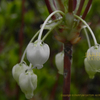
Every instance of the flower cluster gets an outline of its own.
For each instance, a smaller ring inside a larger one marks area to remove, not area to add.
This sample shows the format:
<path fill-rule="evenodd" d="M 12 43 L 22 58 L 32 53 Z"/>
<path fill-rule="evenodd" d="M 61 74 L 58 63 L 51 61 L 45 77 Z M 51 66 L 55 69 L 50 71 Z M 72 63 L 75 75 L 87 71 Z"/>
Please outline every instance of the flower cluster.
<path fill-rule="evenodd" d="M 65 15 L 62 11 L 57 10 L 55 11 L 49 15 L 43 24 L 40 30 L 34 35 L 32 39 L 27 46 L 24 52 L 20 63 L 15 65 L 12 70 L 12 74 L 14 78 L 20 87 L 22 91 L 25 95 L 27 99 L 28 99 L 32 98 L 34 93 L 33 93 L 37 86 L 37 76 L 38 75 L 34 74 L 33 69 L 35 68 L 39 69 L 43 68 L 43 64 L 49 59 L 50 52 L 50 48 L 49 48 L 48 44 L 47 44 L 43 42 L 45 39 L 53 29 L 57 27 L 57 28 L 60 32 L 59 31 L 56 37 L 58 41 L 59 40 L 64 43 L 69 42 L 72 44 L 74 44 L 78 42 L 80 40 L 79 33 L 82 28 L 82 27 L 78 29 L 78 25 L 75 25 L 75 23 L 80 24 L 75 20 L 77 19 L 82 21 L 85 25 L 85 29 L 87 27 L 90 31 L 93 37 L 95 45 L 91 47 L 90 42 L 88 36 L 89 35 L 85 35 L 87 36 L 88 43 L 90 48 L 89 49 L 87 52 L 87 54 L 85 60 L 84 60 L 86 72 L 88 73 L 90 78 L 93 78 L 96 72 L 100 72 L 100 62 L 97 57 L 99 56 L 94 55 L 94 59 L 91 59 L 91 56 L 88 55 L 96 54 L 97 52 L 100 53 L 100 47 L 98 44 L 92 31 L 86 22 L 83 20 L 78 16 L 73 14 L 74 15 L 70 15 L 69 13 Z M 57 69 L 58 69 L 58 73 L 63 75 L 64 73 L 64 51 L 63 51 L 59 53 L 55 56 L 55 61 Z M 57 21 L 49 21 L 49 20 L 55 13 L 60 13 L 62 16 L 63 17 L 59 16 L 61 17 L 55 20 Z M 41 39 L 42 35 L 44 29 L 45 29 L 49 30 L 45 36 Z M 24 58 L 26 53 L 27 60 L 28 60 L 30 64 L 29 66 L 25 63 Z M 38 36 L 38 38 L 35 42 L 34 39 Z M 66 21 L 64 23 L 63 15 Z M 62 29 L 64 30 L 59 30 Z M 76 17 L 76 19 L 74 18 Z M 85 31 L 86 33 L 86 30 Z M 38 35 L 39 34 L 39 37 Z"/>
<path fill-rule="evenodd" d="M 85 25 L 85 27 L 83 27 L 84 31 L 86 34 L 87 39 L 89 47 L 88 51 L 87 49 L 86 58 L 84 59 L 85 69 L 86 71 L 89 76 L 89 78 L 94 78 L 94 76 L 96 72 L 100 72 L 100 45 L 98 44 L 93 32 L 92 31 L 91 29 L 85 21 L 80 17 L 76 15 L 74 15 L 74 16 L 82 21 Z M 64 53 L 62 52 L 60 53 L 58 53 L 55 57 L 55 62 L 59 73 L 63 75 L 64 61 L 63 62 L 64 57 Z M 93 38 L 94 42 L 95 45 L 93 46 L 92 47 L 87 33 L 87 32 L 85 28 L 88 28 Z"/>
<path fill-rule="evenodd" d="M 26 49 L 27 58 L 30 63 L 30 67 L 26 65 L 26 64 L 22 62 L 18 64 L 15 65 L 12 70 L 12 74 L 14 78 L 20 87 L 23 92 L 24 93 L 25 93 L 26 98 L 29 99 L 33 97 L 33 91 L 36 89 L 37 85 L 37 75 L 34 74 L 32 69 L 35 68 L 40 69 L 42 68 L 44 63 L 48 60 L 50 54 L 50 50 L 48 45 L 44 43 L 43 45 L 41 42 L 35 41 L 37 42 L 31 43 L 29 43 Z M 32 63 L 33 67 L 31 65 Z"/>
<path fill-rule="evenodd" d="M 94 78 L 94 76 L 96 72 L 100 72 L 100 62 L 98 58 L 99 58 L 99 55 L 96 55 L 100 53 L 100 45 L 98 44 L 93 32 L 86 22 L 82 19 L 76 15 L 75 16 L 75 17 L 80 19 L 86 26 L 89 30 L 93 38 L 94 42 L 94 46 L 91 46 L 91 45 L 87 32 L 85 28 L 84 30 L 86 34 L 87 39 L 89 47 L 88 51 L 87 49 L 86 58 L 84 59 L 85 69 L 86 71 L 89 76 L 89 78 Z"/>
<path fill-rule="evenodd" d="M 48 44 L 47 44 L 43 42 L 46 37 L 56 26 L 60 24 L 61 21 L 58 20 L 56 23 L 55 21 L 53 25 L 51 21 L 51 23 L 49 23 L 49 19 L 56 13 L 62 13 L 63 15 L 63 12 L 62 12 L 58 10 L 59 11 L 56 11 L 50 14 L 47 18 L 43 24 L 41 28 L 33 37 L 27 46 L 25 50 L 21 59 L 21 62 L 20 63 L 15 65 L 12 69 L 12 74 L 14 79 L 15 79 L 22 91 L 25 95 L 27 99 L 29 99 L 33 97 L 34 93 L 33 93 L 37 86 L 37 76 L 38 75 L 34 74 L 33 69 L 35 68 L 40 69 L 42 68 L 44 63 L 49 59 L 50 52 L 50 48 L 49 48 Z M 48 29 L 49 30 L 47 34 L 45 34 L 47 35 L 42 38 L 44 39 L 41 39 L 42 35 L 44 29 Z M 25 53 L 28 61 L 29 61 L 30 65 L 28 66 L 24 60 L 25 56 Z M 33 42 L 33 40 L 37 37 L 38 33 L 39 35 L 37 40 Z"/>
<path fill-rule="evenodd" d="M 32 70 L 29 70 L 29 68 L 26 64 L 22 63 L 18 63 L 20 64 L 17 64 L 13 67 L 12 72 L 12 74 L 14 78 L 20 87 L 23 92 L 24 92 L 27 99 L 29 99 L 33 97 L 33 91 L 36 89 L 37 85 L 37 75 L 34 74 Z"/>
<path fill-rule="evenodd" d="M 26 64 L 22 63 L 18 63 L 20 64 L 17 64 L 13 67 L 12 72 L 12 74 L 14 78 L 20 87 L 23 92 L 24 92 L 27 99 L 29 99 L 33 97 L 33 91 L 36 89 L 37 85 L 37 75 L 34 74 L 32 70 L 29 70 L 29 68 Z"/>
<path fill-rule="evenodd" d="M 35 68 L 40 69 L 42 68 L 44 63 L 48 60 L 50 54 L 50 50 L 48 45 L 44 43 L 43 44 L 39 41 L 38 40 L 33 43 L 29 43 L 25 51 L 27 56 L 27 58 L 30 63 L 30 67 L 28 66 L 24 63 L 23 62 L 24 56 L 25 58 L 25 52 L 24 55 L 22 58 L 22 59 L 21 63 L 15 65 L 12 70 L 12 74 L 14 78 L 20 87 L 23 93 L 25 93 L 26 98 L 29 99 L 33 97 L 33 91 L 36 89 L 37 85 L 37 75 L 34 74 L 32 69 Z M 32 66 L 33 64 L 33 68 Z"/>

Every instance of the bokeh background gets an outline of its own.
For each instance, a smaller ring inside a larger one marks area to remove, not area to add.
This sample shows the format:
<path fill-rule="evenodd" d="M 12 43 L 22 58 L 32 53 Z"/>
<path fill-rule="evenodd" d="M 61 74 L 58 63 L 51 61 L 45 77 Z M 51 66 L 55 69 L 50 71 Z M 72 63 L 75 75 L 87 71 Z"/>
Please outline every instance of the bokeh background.
<path fill-rule="evenodd" d="M 0 0 L 0 100 L 26 100 L 25 96 L 22 92 L 14 79 L 13 80 L 12 73 L 12 67 L 20 61 L 20 58 L 25 48 L 30 40 L 33 36 L 40 28 L 40 26 L 49 14 L 46 6 L 44 0 L 25 0 L 24 7 L 24 15 L 23 17 L 22 8 L 22 0 Z M 37 74 L 38 78 L 37 88 L 34 92 L 34 97 L 30 100 L 62 100 L 63 82 L 63 76 L 58 74 L 57 68 L 56 68 L 54 59 L 56 54 L 61 51 L 61 46 L 62 44 L 55 39 L 53 35 L 54 31 L 48 36 L 48 37 L 45 41 L 50 47 L 51 52 L 49 60 L 45 63 L 43 68 L 39 70 L 35 69 L 34 68 L 34 73 Z M 94 79 L 89 79 L 89 78 L 84 68 L 84 62 L 85 54 L 88 48 L 87 40 L 83 31 L 81 31 L 80 36 L 81 34 L 81 39 L 82 38 L 80 42 L 73 46 L 73 57 L 72 62 L 73 60 L 71 71 L 71 94 L 100 94 L 100 73 L 96 74 Z M 93 2 L 90 10 L 85 20 L 90 23 L 91 23 L 90 26 L 94 32 L 95 35 L 97 39 L 98 43 L 100 43 L 100 0 L 93 0 Z M 100 99 L 100 95 L 98 96 L 71 96 L 71 100 L 98 100 Z M 89 34 L 92 44 L 93 46 L 93 41 L 91 36 L 89 32 Z"/>

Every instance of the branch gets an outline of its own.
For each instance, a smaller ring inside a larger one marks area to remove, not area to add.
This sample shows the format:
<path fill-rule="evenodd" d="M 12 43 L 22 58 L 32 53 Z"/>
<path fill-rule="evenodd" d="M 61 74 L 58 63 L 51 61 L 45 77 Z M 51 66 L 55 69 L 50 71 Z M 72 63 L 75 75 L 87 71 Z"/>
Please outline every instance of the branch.
<path fill-rule="evenodd" d="M 20 44 L 19 51 L 19 61 L 20 61 L 22 54 L 23 41 L 23 33 L 24 21 L 24 16 L 25 10 L 24 3 L 25 5 L 25 0 L 22 0 L 22 13 L 21 24 L 21 28 L 19 34 L 19 46 Z M 16 85 L 16 100 L 19 100 L 19 87 L 20 86 Z"/>
<path fill-rule="evenodd" d="M 57 5 L 58 3 L 57 9 L 58 9 L 64 12 L 65 10 L 64 6 L 61 0 L 57 0 Z"/>
<path fill-rule="evenodd" d="M 77 2 L 77 0 L 73 0 L 73 12 L 75 10 Z"/>
<path fill-rule="evenodd" d="M 57 77 L 56 81 L 53 87 L 51 92 L 50 99 L 48 100 L 54 100 L 55 94 L 58 84 L 59 74 L 57 73 L 56 77 Z"/>
<path fill-rule="evenodd" d="M 88 12 L 93 0 L 89 0 L 89 1 L 84 12 L 82 16 L 82 19 L 86 19 L 85 18 Z"/>
<path fill-rule="evenodd" d="M 86 0 L 81 0 L 78 10 L 76 15 L 78 15 L 79 17 L 80 14 L 85 1 Z"/>
<path fill-rule="evenodd" d="M 73 0 L 69 0 L 68 5 L 68 12 L 71 13 L 72 13 L 73 9 Z"/>
<path fill-rule="evenodd" d="M 22 0 L 22 13 L 21 24 L 21 28 L 19 34 L 19 42 L 20 46 L 19 53 L 20 59 L 22 55 L 23 40 L 23 33 L 24 21 L 24 15 L 25 9 L 24 8 L 25 0 Z"/>
<path fill-rule="evenodd" d="M 72 52 L 71 48 L 72 46 L 69 42 L 68 44 L 64 44 L 64 76 L 63 89 L 63 100 L 70 100 L 70 97 L 66 95 L 69 95 L 70 93 L 70 89 L 71 75 L 71 60 L 70 62 L 71 58 Z"/>
<path fill-rule="evenodd" d="M 49 13 L 52 13 L 53 11 L 51 6 L 49 0 L 45 0 L 46 5 L 48 9 Z M 53 21 L 55 19 L 57 18 L 54 16 L 52 16 Z"/>

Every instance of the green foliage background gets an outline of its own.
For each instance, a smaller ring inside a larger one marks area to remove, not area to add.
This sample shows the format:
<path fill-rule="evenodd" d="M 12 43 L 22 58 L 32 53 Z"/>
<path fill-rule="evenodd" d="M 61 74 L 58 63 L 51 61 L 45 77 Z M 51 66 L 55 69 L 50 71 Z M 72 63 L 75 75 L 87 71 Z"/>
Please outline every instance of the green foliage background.
<path fill-rule="evenodd" d="M 18 87 L 15 81 L 12 76 L 12 68 L 15 64 L 19 62 L 19 33 L 21 26 L 21 6 L 22 0 L 0 0 L 0 100 L 26 100 L 25 96 L 24 95 Z M 53 35 L 54 31 L 53 31 L 48 37 L 45 41 L 50 47 L 51 51 L 51 54 L 49 60 L 45 63 L 43 68 L 39 70 L 35 69 L 34 72 L 37 74 L 38 78 L 38 83 L 37 88 L 34 92 L 34 97 L 30 100 L 62 100 L 62 96 L 63 82 L 63 76 L 58 74 L 54 61 L 54 58 L 57 53 L 61 51 L 60 50 L 61 43 L 56 40 L 55 39 Z M 73 58 L 72 60 L 73 62 L 71 70 L 71 94 L 100 94 L 100 73 L 96 74 L 94 79 L 89 79 L 89 78 L 84 68 L 84 62 L 85 54 L 88 48 L 88 45 L 83 31 L 81 31 L 81 37 L 82 37 L 81 41 L 77 44 L 73 46 Z M 25 5 L 24 26 L 24 30 L 23 28 L 24 34 L 23 46 L 22 52 L 25 48 L 32 37 L 40 28 L 40 26 L 48 15 L 49 15 L 48 11 L 44 2 L 44 0 L 26 0 Z M 90 10 L 86 18 L 86 22 L 91 22 L 91 27 L 94 32 L 97 39 L 98 43 L 100 43 L 100 0 L 93 0 L 93 2 Z M 98 96 L 71 96 L 71 100 L 98 100 L 100 99 L 100 95 Z M 93 45 L 93 41 L 91 36 L 89 32 L 92 45 Z M 53 98 L 53 99 L 50 98 L 54 97 Z"/>

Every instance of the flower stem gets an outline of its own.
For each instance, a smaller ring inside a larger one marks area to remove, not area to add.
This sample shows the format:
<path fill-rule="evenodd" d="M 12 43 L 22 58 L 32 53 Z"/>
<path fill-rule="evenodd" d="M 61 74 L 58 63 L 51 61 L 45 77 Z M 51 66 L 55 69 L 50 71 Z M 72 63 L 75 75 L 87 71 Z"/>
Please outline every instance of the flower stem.
<path fill-rule="evenodd" d="M 76 9 L 77 1 L 78 0 L 73 0 L 73 11 Z"/>
<path fill-rule="evenodd" d="M 68 3 L 68 12 L 71 13 L 72 13 L 73 9 L 73 0 L 69 0 Z"/>
<path fill-rule="evenodd" d="M 51 12 L 52 14 L 53 10 L 49 0 L 45 0 L 46 5 L 50 14 Z M 53 21 L 55 19 L 57 18 L 54 16 L 52 16 Z"/>
<path fill-rule="evenodd" d="M 89 49 L 91 46 L 88 34 L 86 29 L 84 27 L 84 31 L 88 42 Z"/>
<path fill-rule="evenodd" d="M 44 41 L 54 28 L 59 25 L 62 21 L 60 21 L 51 29 L 50 29 L 42 39 L 42 43 Z"/>
<path fill-rule="evenodd" d="M 86 19 L 85 18 L 91 6 L 93 0 L 89 0 L 85 10 L 82 16 L 82 19 Z"/>
<path fill-rule="evenodd" d="M 74 15 L 74 16 L 83 22 L 89 30 L 93 38 L 95 46 L 96 44 L 97 46 L 97 42 L 95 36 L 93 32 L 87 23 L 80 17 L 76 15 Z"/>
<path fill-rule="evenodd" d="M 70 100 L 70 96 L 67 95 L 70 95 L 70 89 L 71 75 L 71 61 L 72 49 L 71 51 L 72 45 L 69 43 L 65 44 L 64 45 L 64 76 L 63 89 L 63 100 Z"/>
<path fill-rule="evenodd" d="M 23 43 L 24 35 L 23 32 L 24 34 L 23 28 L 24 30 L 24 22 L 25 8 L 25 4 L 26 0 L 21 0 L 21 26 L 19 34 L 19 62 L 21 59 L 22 53 Z M 15 94 L 16 98 L 15 100 L 19 100 L 20 95 L 19 91 L 20 93 L 20 90 L 18 84 L 16 84 L 16 96 Z"/>
<path fill-rule="evenodd" d="M 63 16 L 64 14 L 62 11 L 58 10 L 57 10 L 55 11 L 49 15 L 43 24 L 42 29 L 41 27 L 40 33 L 38 39 L 38 41 L 41 41 L 41 37 L 45 26 L 50 18 L 55 14 L 57 13 L 61 13 Z"/>
<path fill-rule="evenodd" d="M 24 37 L 23 39 L 24 35 L 23 34 L 24 30 L 23 32 L 24 25 L 24 21 L 25 9 L 25 0 L 22 0 L 22 4 L 21 7 L 22 5 L 21 18 L 21 26 L 19 34 L 19 45 L 20 43 L 19 47 L 20 45 L 19 50 L 19 61 L 20 61 L 22 54 L 23 41 Z"/>
<path fill-rule="evenodd" d="M 64 12 L 65 11 L 64 6 L 61 0 L 54 0 L 56 3 L 57 10 L 58 9 Z"/>
<path fill-rule="evenodd" d="M 36 38 L 40 31 L 40 29 L 33 37 L 30 41 L 29 43 L 30 43 Z M 27 46 L 26 49 L 25 49 L 21 59 L 21 64 L 23 62 L 26 52 Z"/>
<path fill-rule="evenodd" d="M 77 15 L 80 15 L 81 12 L 84 4 L 85 0 L 81 0 L 77 13 Z"/>

